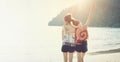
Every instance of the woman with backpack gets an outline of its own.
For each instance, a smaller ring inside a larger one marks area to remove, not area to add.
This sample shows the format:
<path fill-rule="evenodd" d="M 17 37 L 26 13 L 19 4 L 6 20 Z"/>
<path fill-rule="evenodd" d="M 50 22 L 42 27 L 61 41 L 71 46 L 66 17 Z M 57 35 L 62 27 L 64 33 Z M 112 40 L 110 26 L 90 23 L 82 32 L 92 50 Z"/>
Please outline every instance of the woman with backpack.
<path fill-rule="evenodd" d="M 90 22 L 90 20 L 92 16 L 93 10 L 94 12 L 95 5 L 96 4 L 92 3 L 88 17 L 87 21 L 86 21 L 85 25 L 82 25 L 81 22 L 73 19 L 71 23 L 71 24 L 75 29 L 75 45 L 76 43 L 75 49 L 77 52 L 77 54 L 78 62 L 84 62 L 84 60 L 83 60 L 86 52 L 87 52 L 88 49 L 87 46 L 88 32 L 88 26 Z"/>

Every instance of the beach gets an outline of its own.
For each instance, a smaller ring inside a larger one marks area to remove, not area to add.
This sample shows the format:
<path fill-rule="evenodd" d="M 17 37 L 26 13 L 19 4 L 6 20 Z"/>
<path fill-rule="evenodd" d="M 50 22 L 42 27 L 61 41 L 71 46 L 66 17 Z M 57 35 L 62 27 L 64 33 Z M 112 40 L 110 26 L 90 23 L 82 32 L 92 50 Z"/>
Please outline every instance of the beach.
<path fill-rule="evenodd" d="M 119 33 L 120 29 L 112 28 L 89 28 L 89 32 L 90 36 L 89 34 L 90 37 L 88 41 L 88 50 L 86 54 L 84 59 L 85 61 L 86 62 L 120 62 L 120 58 L 119 60 L 120 54 L 120 50 L 119 45 L 120 47 L 119 39 L 117 40 L 115 39 L 119 37 L 119 35 L 117 37 L 118 32 Z M 50 57 L 47 62 L 57 62 L 55 61 L 59 62 L 63 62 L 63 55 L 61 51 L 61 35 L 56 36 L 58 35 L 56 35 L 55 34 L 60 34 L 62 33 L 58 30 L 62 28 L 58 27 L 55 28 L 51 27 L 49 31 L 54 32 L 54 34 L 55 36 L 56 37 L 51 37 L 51 41 L 49 42 L 53 42 L 55 43 L 50 43 L 51 47 L 48 51 L 49 51 L 49 54 L 46 55 L 50 55 Z M 77 62 L 77 59 L 76 52 L 74 53 L 73 62 Z M 94 34 L 100 32 L 102 33 L 97 34 L 99 35 Z M 116 37 L 112 37 L 113 34 L 115 36 L 116 34 Z M 46 46 L 50 44 L 48 42 L 48 44 Z M 102 36 L 97 36 L 100 35 Z M 93 32 L 95 33 L 92 33 Z"/>
<path fill-rule="evenodd" d="M 119 51 L 117 49 L 113 51 L 107 51 L 104 53 L 103 52 L 100 52 L 96 54 L 93 51 L 92 53 L 89 52 L 86 53 L 85 57 L 84 57 L 84 62 L 120 62 L 119 56 L 120 57 L 120 50 Z M 62 52 L 59 51 L 59 52 L 56 52 L 56 53 L 53 51 L 53 52 L 51 52 L 50 56 L 51 55 L 50 58 L 47 60 L 47 62 L 63 62 L 63 56 L 62 56 Z M 77 55 L 76 55 L 76 52 L 75 51 L 73 56 L 73 62 L 77 62 Z M 94 53 L 93 55 L 92 53 Z M 53 52 L 54 52 L 54 53 Z M 53 54 L 52 54 L 53 53 Z"/>
<path fill-rule="evenodd" d="M 103 54 L 99 55 L 87 56 L 86 54 L 85 61 L 86 62 L 120 62 L 119 56 L 120 58 L 120 53 L 112 53 L 110 54 Z"/>
<path fill-rule="evenodd" d="M 41 30 L 41 33 L 37 32 L 31 32 L 35 34 L 30 34 L 29 32 L 29 37 L 27 36 L 24 37 L 24 40 L 20 40 L 19 36 L 15 38 L 17 38 L 17 39 L 13 41 L 7 40 L 2 41 L 1 39 L 0 46 L 0 62 L 63 62 L 63 55 L 61 51 L 62 40 L 61 39 L 61 27 L 45 27 L 46 30 Z M 120 54 L 120 44 L 119 40 L 120 35 L 116 35 L 120 33 L 120 29 L 116 28 L 89 28 L 89 34 L 90 37 L 88 41 L 88 50 L 84 58 L 85 62 L 120 62 L 120 58 L 119 60 Z M 74 53 L 73 62 L 77 62 L 77 59 L 76 52 Z M 95 34 L 99 32 L 102 32 L 98 34 L 102 36 L 99 36 Z M 114 38 L 113 36 L 114 34 Z M 95 33 L 92 33 L 93 32 Z M 22 35 L 21 36 L 22 38 Z"/>

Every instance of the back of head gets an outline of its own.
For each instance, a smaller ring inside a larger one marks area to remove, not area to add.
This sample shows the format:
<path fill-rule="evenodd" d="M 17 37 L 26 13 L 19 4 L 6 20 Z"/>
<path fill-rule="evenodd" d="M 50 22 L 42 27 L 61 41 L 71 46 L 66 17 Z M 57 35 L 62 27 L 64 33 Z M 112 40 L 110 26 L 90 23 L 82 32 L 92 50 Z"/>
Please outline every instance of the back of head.
<path fill-rule="evenodd" d="M 73 21 L 73 25 L 78 26 L 80 22 L 77 20 L 73 20 L 72 23 Z"/>
<path fill-rule="evenodd" d="M 71 14 L 66 14 L 68 15 L 65 15 L 64 19 L 65 21 L 70 23 L 71 21 Z"/>

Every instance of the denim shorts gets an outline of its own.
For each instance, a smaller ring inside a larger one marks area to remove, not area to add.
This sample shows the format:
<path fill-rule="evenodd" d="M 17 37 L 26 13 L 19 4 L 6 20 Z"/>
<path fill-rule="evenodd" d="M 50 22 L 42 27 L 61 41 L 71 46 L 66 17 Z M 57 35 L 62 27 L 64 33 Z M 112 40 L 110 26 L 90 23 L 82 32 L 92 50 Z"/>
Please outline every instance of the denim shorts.
<path fill-rule="evenodd" d="M 71 53 L 75 51 L 74 36 L 73 34 L 65 34 L 63 37 L 63 42 L 61 50 L 63 52 L 70 52 Z"/>
<path fill-rule="evenodd" d="M 83 52 L 84 53 L 88 51 L 87 45 L 87 41 L 82 41 L 81 44 L 78 44 L 75 46 L 75 50 L 78 52 Z"/>
<path fill-rule="evenodd" d="M 73 53 L 75 50 L 75 46 L 63 45 L 62 46 L 61 51 L 64 52 L 68 52 Z"/>

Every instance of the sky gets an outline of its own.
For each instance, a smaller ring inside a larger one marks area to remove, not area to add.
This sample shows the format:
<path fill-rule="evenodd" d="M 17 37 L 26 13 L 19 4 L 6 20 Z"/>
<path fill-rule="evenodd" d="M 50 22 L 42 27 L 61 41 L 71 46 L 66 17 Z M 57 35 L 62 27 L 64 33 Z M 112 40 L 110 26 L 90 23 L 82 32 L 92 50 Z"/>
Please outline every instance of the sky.
<path fill-rule="evenodd" d="M 40 38 L 42 34 L 43 36 L 46 30 L 47 32 L 48 26 L 48 22 L 54 17 L 59 14 L 62 10 L 71 6 L 80 2 L 85 1 L 87 2 L 89 0 L 0 0 L 0 35 L 1 33 L 0 37 L 0 41 L 29 41 L 29 40 L 33 41 L 34 40 L 39 41 L 41 40 Z"/>
<path fill-rule="evenodd" d="M 79 0 L 0 0 L 0 14 L 1 12 L 0 17 L 1 17 L 0 20 L 4 23 L 5 21 L 10 23 L 14 23 L 15 21 L 15 24 L 26 23 L 24 24 L 28 23 L 26 24 L 32 23 L 36 25 L 36 21 L 37 22 L 43 25 L 49 22 L 51 18 L 52 19 L 54 17 L 64 9 L 70 6 L 72 6 L 72 5 L 77 3 L 81 1 Z M 4 22 L 2 21 L 3 19 L 4 21 Z"/>
<path fill-rule="evenodd" d="M 46 29 L 47 29 L 46 27 L 48 26 L 48 22 L 54 17 L 58 14 L 64 9 L 73 5 L 74 4 L 78 3 L 81 0 L 0 0 L 0 35 L 1 33 L 0 37 L 0 41 L 7 41 L 5 42 L 12 41 L 22 41 L 35 40 L 39 41 L 41 36 L 41 35 L 45 35 L 43 34 L 45 30 Z"/>

